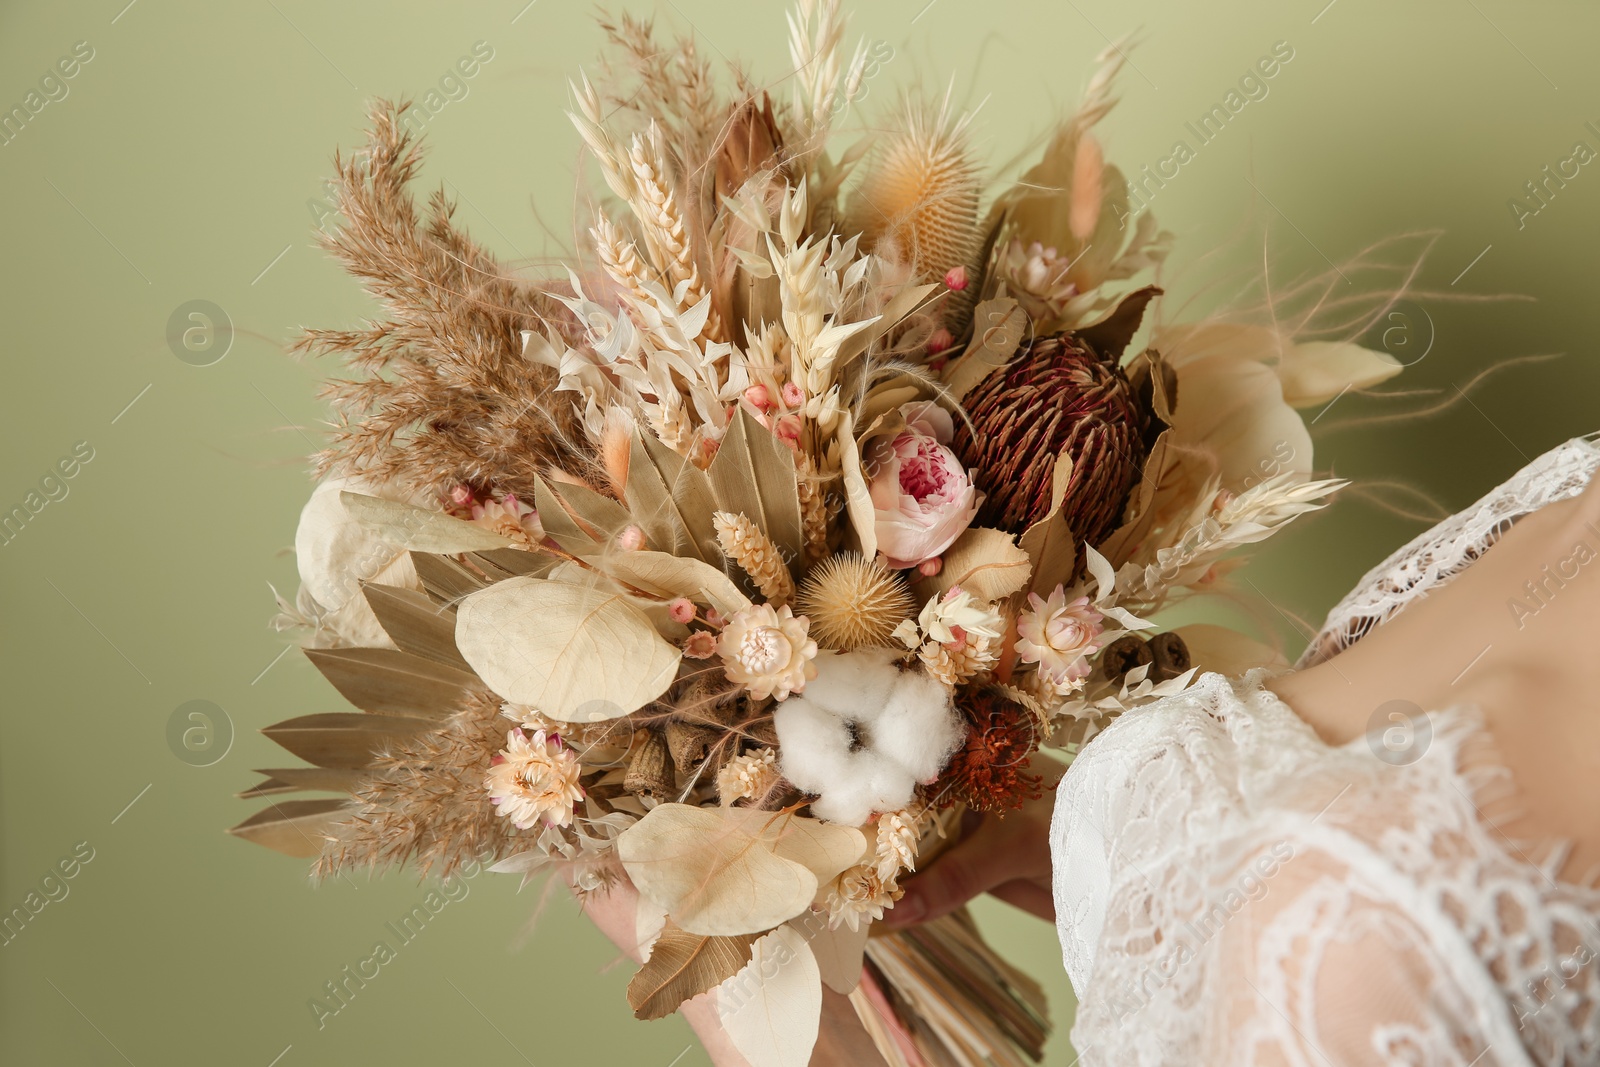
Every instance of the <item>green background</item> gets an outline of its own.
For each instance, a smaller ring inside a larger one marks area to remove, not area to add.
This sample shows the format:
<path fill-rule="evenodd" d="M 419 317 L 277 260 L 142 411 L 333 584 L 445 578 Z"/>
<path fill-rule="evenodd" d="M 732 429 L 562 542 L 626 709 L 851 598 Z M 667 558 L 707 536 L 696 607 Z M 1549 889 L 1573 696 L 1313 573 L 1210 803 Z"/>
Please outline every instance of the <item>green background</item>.
<path fill-rule="evenodd" d="M 558 257 L 570 241 L 577 137 L 563 115 L 567 82 L 600 43 L 587 5 L 556 0 L 438 3 L 99 1 L 5 6 L 0 21 L 0 103 L 10 108 L 80 39 L 96 54 L 0 155 L 5 251 L 2 509 L 19 503 L 78 441 L 95 456 L 0 554 L 5 675 L 0 732 L 1 908 L 17 906 L 79 841 L 95 849 L 69 890 L 0 950 L 0 1059 L 9 1064 L 636 1064 L 668 1066 L 690 1041 L 681 1022 L 634 1023 L 622 999 L 628 971 L 560 896 L 534 922 L 538 891 L 484 874 L 320 1031 L 306 1003 L 426 892 L 408 875 L 309 887 L 298 864 L 222 833 L 254 808 L 230 795 L 282 757 L 256 730 L 286 716 L 338 708 L 336 694 L 264 624 L 273 610 L 267 583 L 293 590 L 292 533 L 309 486 L 301 459 L 318 435 L 317 366 L 292 363 L 281 351 L 299 324 L 350 325 L 370 309 L 355 285 L 309 244 L 313 211 L 334 147 L 358 144 L 367 96 L 423 94 L 480 39 L 495 57 L 429 125 L 426 184 L 451 183 L 467 226 L 506 260 L 533 265 Z M 871 88 L 865 121 L 913 84 L 982 106 L 976 145 L 987 160 L 1018 156 L 1076 96 L 1105 37 L 1141 31 L 1121 104 L 1103 129 L 1109 156 L 1133 169 L 1154 162 L 1278 40 L 1289 41 L 1296 58 L 1157 196 L 1154 210 L 1181 237 L 1167 282 L 1180 295 L 1248 279 L 1266 255 L 1276 271 L 1321 270 L 1387 234 L 1442 229 L 1422 280 L 1443 296 L 1418 299 L 1389 338 L 1402 359 L 1428 352 L 1397 384 L 1450 396 L 1480 368 L 1518 354 L 1565 353 L 1562 358 L 1513 370 L 1436 417 L 1350 430 L 1340 420 L 1396 406 L 1347 396 L 1319 424 L 1319 469 L 1409 487 L 1454 510 L 1558 440 L 1593 429 L 1600 164 L 1590 164 L 1519 230 L 1506 202 L 1581 139 L 1600 147 L 1584 122 L 1600 119 L 1599 12 L 1588 3 L 1183 2 L 876 0 L 860 4 L 853 30 L 895 50 Z M 1350 496 L 1270 545 L 1246 574 L 1265 598 L 1249 610 L 1295 650 L 1291 617 L 1318 620 L 1343 589 L 1420 525 Z M 662 21 L 701 34 L 703 51 L 746 59 L 767 79 L 786 71 L 782 6 L 774 0 L 665 0 Z M 997 943 L 1047 982 L 1064 1022 L 1071 1006 L 1051 928 L 986 903 L 981 918 Z M 204 368 L 177 359 L 164 334 L 173 309 L 198 298 L 224 307 L 237 333 L 225 358 Z M 191 699 L 225 708 L 238 736 L 214 766 L 189 767 L 168 747 L 168 717 Z M 1524 293 L 1535 303 L 1465 304 L 1447 296 Z M 1051 1046 L 1052 1065 L 1074 1059 L 1063 1035 Z M 1426 500 L 1394 487 L 1386 497 L 1425 510 Z"/>

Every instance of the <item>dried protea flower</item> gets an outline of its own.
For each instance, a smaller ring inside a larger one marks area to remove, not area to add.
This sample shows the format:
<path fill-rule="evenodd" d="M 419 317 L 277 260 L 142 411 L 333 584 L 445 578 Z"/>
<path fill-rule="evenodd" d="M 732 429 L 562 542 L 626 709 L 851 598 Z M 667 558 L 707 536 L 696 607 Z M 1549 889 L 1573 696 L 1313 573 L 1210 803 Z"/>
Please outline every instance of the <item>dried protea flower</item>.
<path fill-rule="evenodd" d="M 875 560 L 867 560 L 855 553 L 844 553 L 830 557 L 812 568 L 796 597 L 796 609 L 811 620 L 810 635 L 824 648 L 843 650 L 891 646 L 894 629 L 912 616 L 913 600 L 904 581 Z"/>
<path fill-rule="evenodd" d="M 851 203 L 852 223 L 863 231 L 869 248 L 888 240 L 908 259 L 918 280 L 937 281 L 959 267 L 965 272 L 975 271 L 981 243 L 979 223 L 980 174 L 968 153 L 965 134 L 967 119 L 951 121 L 947 112 L 935 114 L 912 109 L 903 131 L 889 138 Z M 942 306 L 945 320 L 960 326 L 970 310 L 975 286 L 948 290 Z"/>
<path fill-rule="evenodd" d="M 966 465 L 976 470 L 977 485 L 987 494 L 976 523 L 1018 533 L 1050 514 L 1054 472 L 1056 457 L 1064 452 L 1074 465 L 1061 507 L 1076 541 L 1097 544 L 1117 526 L 1126 499 L 1140 471 L 1143 454 L 1142 440 L 1149 415 L 1113 356 L 1104 357 L 1071 332 L 1036 339 L 1019 359 L 991 374 L 963 398 L 971 423 L 959 422 L 954 447 Z"/>
<path fill-rule="evenodd" d="M 1037 717 L 1026 706 L 1010 697 L 999 686 L 985 686 L 957 693 L 957 706 L 968 726 L 962 747 L 955 753 L 939 780 L 941 786 L 948 786 L 949 799 L 965 803 L 972 811 L 1000 813 L 1021 808 L 1026 801 L 1042 797 L 1043 777 L 1029 772 L 1030 756 L 1040 742 Z"/>

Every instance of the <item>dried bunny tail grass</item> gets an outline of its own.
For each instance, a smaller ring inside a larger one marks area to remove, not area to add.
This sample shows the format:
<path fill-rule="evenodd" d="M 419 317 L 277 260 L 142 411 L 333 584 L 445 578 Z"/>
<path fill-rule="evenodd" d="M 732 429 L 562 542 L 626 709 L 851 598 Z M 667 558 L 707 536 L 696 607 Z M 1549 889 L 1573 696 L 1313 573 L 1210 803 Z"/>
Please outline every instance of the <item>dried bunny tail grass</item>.
<path fill-rule="evenodd" d="M 979 228 L 980 173 L 970 155 L 966 133 L 971 115 L 951 120 L 948 95 L 937 112 L 916 103 L 908 104 L 904 129 L 886 139 L 850 202 L 850 225 L 864 234 L 869 249 L 891 240 L 911 266 L 918 281 L 937 281 L 958 266 L 975 276 L 983 241 Z M 963 322 L 977 286 L 950 292 L 942 309 L 946 318 Z"/>
<path fill-rule="evenodd" d="M 294 353 L 343 356 L 360 377 L 332 381 L 323 389 L 338 415 L 330 446 L 314 458 L 318 474 L 354 471 L 422 493 L 442 493 L 456 483 L 530 498 L 540 469 L 553 464 L 588 475 L 594 466 L 571 395 L 556 392 L 557 374 L 523 359 L 521 330 L 539 329 L 564 334 L 577 328 L 560 303 L 507 277 L 493 257 L 453 224 L 453 206 L 440 189 L 431 196 L 425 215 L 419 212 L 409 188 L 420 164 L 421 150 L 401 121 L 407 105 L 379 101 L 370 109 L 370 137 L 363 151 L 335 159 L 338 205 L 345 224 L 318 239 L 384 308 L 387 317 L 358 330 L 306 330 L 293 346 Z"/>
<path fill-rule="evenodd" d="M 749 575 L 764 598 L 775 606 L 781 606 L 794 596 L 794 586 L 780 550 L 747 515 L 719 511 L 713 514 L 713 523 L 719 543 L 725 555 Z"/>
<path fill-rule="evenodd" d="M 826 556 L 830 549 L 827 501 L 821 480 L 810 457 L 802 452 L 797 458 L 797 488 L 801 511 L 804 556 L 807 562 L 815 562 Z"/>
<path fill-rule="evenodd" d="M 441 729 L 406 738 L 374 759 L 375 774 L 354 791 L 359 810 L 334 828 L 333 837 L 313 866 L 313 877 L 323 878 L 356 868 L 380 871 L 413 863 L 421 877 L 433 871 L 443 878 L 466 864 L 504 857 L 514 851 L 516 831 L 508 819 L 498 817 L 484 790 L 484 778 L 495 755 L 504 747 L 508 724 L 501 715 L 501 700 L 484 690 L 469 696 Z"/>

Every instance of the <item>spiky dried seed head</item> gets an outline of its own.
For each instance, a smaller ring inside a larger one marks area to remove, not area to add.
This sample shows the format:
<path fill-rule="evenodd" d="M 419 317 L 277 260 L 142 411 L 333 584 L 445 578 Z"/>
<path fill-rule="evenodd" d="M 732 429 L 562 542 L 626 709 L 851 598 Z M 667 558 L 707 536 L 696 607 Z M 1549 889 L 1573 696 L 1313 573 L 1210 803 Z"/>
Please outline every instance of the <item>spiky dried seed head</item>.
<path fill-rule="evenodd" d="M 904 581 L 875 560 L 868 560 L 856 553 L 843 553 L 829 557 L 812 568 L 796 596 L 796 610 L 810 619 L 810 635 L 824 648 L 843 650 L 891 646 L 893 629 L 912 615 L 913 599 Z"/>

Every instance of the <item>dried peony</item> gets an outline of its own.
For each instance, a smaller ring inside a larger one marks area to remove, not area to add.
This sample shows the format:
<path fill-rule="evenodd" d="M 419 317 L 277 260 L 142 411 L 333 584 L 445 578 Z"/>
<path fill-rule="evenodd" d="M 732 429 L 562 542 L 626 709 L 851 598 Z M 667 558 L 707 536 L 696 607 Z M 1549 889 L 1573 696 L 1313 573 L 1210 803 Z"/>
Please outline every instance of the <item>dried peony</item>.
<path fill-rule="evenodd" d="M 892 438 L 881 437 L 872 442 L 863 458 L 863 469 L 870 475 L 869 490 L 874 508 L 878 548 L 893 569 L 913 567 L 944 552 L 971 523 L 982 501 L 971 479 L 954 452 L 947 446 L 956 433 L 951 415 L 935 403 L 921 402 L 902 406 L 907 427 Z"/>
<path fill-rule="evenodd" d="M 776 752 L 768 747 L 738 755 L 721 768 L 717 775 L 717 785 L 719 798 L 723 804 L 730 804 L 741 799 L 758 798 L 766 795 L 779 779 Z"/>
<path fill-rule="evenodd" d="M 903 891 L 892 877 L 885 878 L 876 867 L 863 864 L 844 871 L 829 885 L 826 896 L 829 926 L 834 929 L 844 924 L 854 931 L 858 930 L 862 921 L 875 921 L 881 919 L 885 911 L 901 898 Z"/>
<path fill-rule="evenodd" d="M 1024 662 L 1037 663 L 1039 672 L 1060 690 L 1075 688 L 1091 671 L 1086 657 L 1098 651 L 1096 640 L 1103 631 L 1102 616 L 1090 603 L 1088 596 L 1080 596 L 1068 603 L 1062 585 L 1057 585 L 1047 601 L 1034 593 L 1029 593 L 1029 607 L 1018 620 L 1017 652 Z"/>
<path fill-rule="evenodd" d="M 578 783 L 582 768 L 575 754 L 563 744 L 558 736 L 537 731 L 530 737 L 516 728 L 507 733 L 508 748 L 496 757 L 485 779 L 484 786 L 500 815 L 508 817 L 518 829 L 529 829 L 542 822 L 545 826 L 567 826 L 573 818 L 573 805 L 584 796 Z"/>
<path fill-rule="evenodd" d="M 819 818 L 852 826 L 864 825 L 874 812 L 899 810 L 909 803 L 918 784 L 934 781 L 962 737 L 962 725 L 954 710 L 949 688 L 919 669 L 906 667 L 895 650 L 874 649 L 819 656 L 816 677 L 804 692 L 779 705 L 774 714 L 782 774 L 798 788 L 817 796 L 811 808 Z"/>
<path fill-rule="evenodd" d="M 717 649 L 721 656 L 729 679 L 746 687 L 752 695 L 761 698 L 772 696 L 783 701 L 792 693 L 801 691 L 816 674 L 817 643 L 808 637 L 808 620 L 803 616 L 795 618 L 787 605 L 775 610 L 770 604 L 758 604 L 740 611 L 727 624 L 718 640 Z"/>

